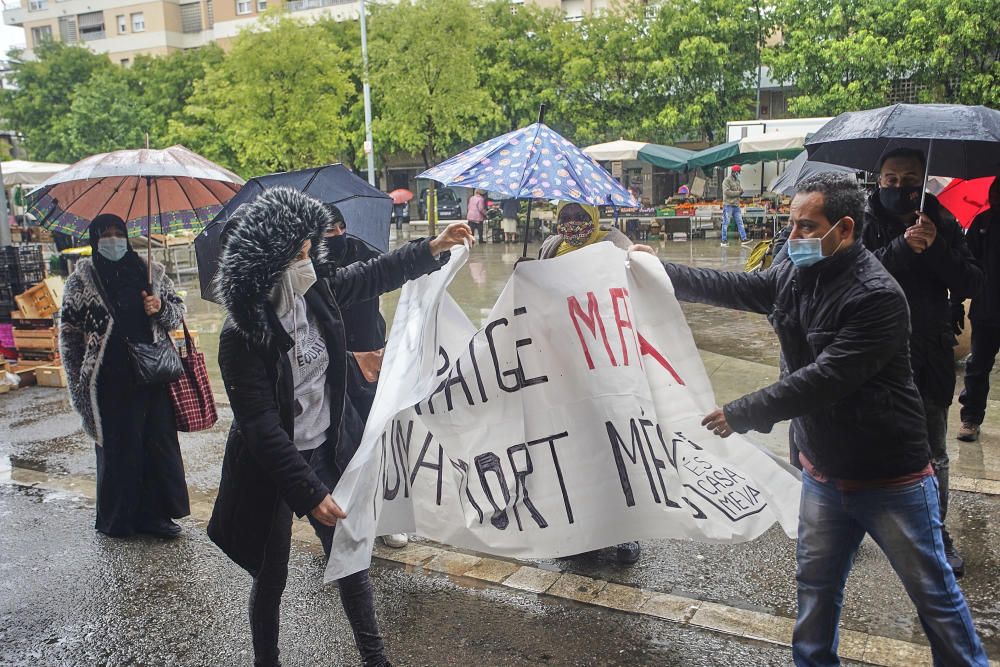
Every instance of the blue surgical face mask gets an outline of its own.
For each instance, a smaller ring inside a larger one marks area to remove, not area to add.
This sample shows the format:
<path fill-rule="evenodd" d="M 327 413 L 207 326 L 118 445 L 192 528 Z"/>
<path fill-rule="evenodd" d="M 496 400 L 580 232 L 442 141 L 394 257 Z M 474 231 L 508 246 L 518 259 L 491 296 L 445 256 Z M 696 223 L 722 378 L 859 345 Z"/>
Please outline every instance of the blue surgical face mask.
<path fill-rule="evenodd" d="M 126 238 L 120 237 L 103 237 L 98 240 L 98 251 L 102 256 L 111 261 L 116 262 L 122 259 L 126 254 L 128 247 L 128 242 Z"/>
<path fill-rule="evenodd" d="M 839 219 L 822 238 L 795 239 L 790 239 L 787 241 L 788 247 L 788 256 L 795 266 L 802 268 L 811 266 L 826 258 L 823 254 L 822 249 L 822 242 L 839 224 Z"/>

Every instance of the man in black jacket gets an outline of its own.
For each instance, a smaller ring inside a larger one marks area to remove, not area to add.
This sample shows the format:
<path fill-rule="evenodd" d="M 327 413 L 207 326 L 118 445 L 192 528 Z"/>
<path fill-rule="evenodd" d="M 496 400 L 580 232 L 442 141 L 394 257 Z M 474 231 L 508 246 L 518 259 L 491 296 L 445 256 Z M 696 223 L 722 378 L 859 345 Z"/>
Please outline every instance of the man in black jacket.
<path fill-rule="evenodd" d="M 925 422 L 909 363 L 909 321 L 906 300 L 898 284 L 859 242 L 856 222 L 863 214 L 863 197 L 853 177 L 826 173 L 801 181 L 791 207 L 792 232 L 788 242 L 788 259 L 763 272 L 737 273 L 665 264 L 679 299 L 767 314 L 780 342 L 788 372 L 773 384 L 735 400 L 709 414 L 702 423 L 721 438 L 751 430 L 767 432 L 779 421 L 790 419 L 804 469 L 797 550 L 798 615 L 793 638 L 793 657 L 797 665 L 837 665 L 838 626 L 844 586 L 858 548 L 866 532 L 880 545 L 904 584 L 930 640 L 936 664 L 987 665 L 987 659 L 972 624 L 968 608 L 943 552 L 936 480 L 930 466 Z"/>
<path fill-rule="evenodd" d="M 931 460 L 939 482 L 941 518 L 944 523 L 948 507 L 949 461 L 947 449 L 947 414 L 955 393 L 956 375 L 953 349 L 956 343 L 950 300 L 972 297 L 982 288 L 983 272 L 966 245 L 962 229 L 931 194 L 926 195 L 922 212 L 918 213 L 925 171 L 924 154 L 911 149 L 900 149 L 886 154 L 882 160 L 877 190 L 869 197 L 865 211 L 863 243 L 899 283 L 906 296 L 911 316 L 910 359 L 926 418 Z M 945 528 L 943 532 L 946 552 L 957 577 L 964 575 L 964 563 Z"/>
<path fill-rule="evenodd" d="M 973 297 L 969 315 L 972 329 L 972 345 L 971 356 L 966 364 L 964 383 L 964 388 L 960 396 L 962 424 L 958 434 L 958 440 L 970 442 L 978 440 L 981 426 L 985 416 L 986 404 L 989 392 L 989 377 L 1000 348 L 1000 178 L 996 178 L 989 189 L 990 208 L 977 216 L 973 221 L 966 235 L 969 249 L 975 258 L 980 262 L 985 273 L 985 286 L 977 296 Z"/>

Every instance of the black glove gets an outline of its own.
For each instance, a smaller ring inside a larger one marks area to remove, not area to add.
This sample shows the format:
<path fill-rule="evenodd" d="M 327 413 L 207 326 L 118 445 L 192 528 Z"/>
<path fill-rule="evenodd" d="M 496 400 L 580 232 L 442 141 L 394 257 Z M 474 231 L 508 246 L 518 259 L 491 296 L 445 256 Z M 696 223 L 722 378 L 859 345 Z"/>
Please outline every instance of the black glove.
<path fill-rule="evenodd" d="M 958 336 L 963 332 L 965 323 L 965 311 L 964 302 L 953 302 L 951 308 L 951 314 L 952 328 L 955 335 Z"/>

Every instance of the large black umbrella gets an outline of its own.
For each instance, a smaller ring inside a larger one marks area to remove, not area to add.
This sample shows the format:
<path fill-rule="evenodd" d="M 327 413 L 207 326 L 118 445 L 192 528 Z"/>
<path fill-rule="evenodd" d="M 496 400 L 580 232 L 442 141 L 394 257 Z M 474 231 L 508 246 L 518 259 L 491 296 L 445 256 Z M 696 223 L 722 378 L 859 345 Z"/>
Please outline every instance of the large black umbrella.
<path fill-rule="evenodd" d="M 854 168 L 809 160 L 807 152 L 802 152 L 787 164 L 783 172 L 770 182 L 768 187 L 769 191 L 785 195 L 793 195 L 799 182 L 810 176 L 819 173 L 836 173 L 855 174 L 858 170 Z"/>
<path fill-rule="evenodd" d="M 876 171 L 883 156 L 897 148 L 911 148 L 921 150 L 926 158 L 924 193 L 929 174 L 967 179 L 1000 174 L 1000 111 L 981 106 L 930 104 L 898 104 L 877 109 L 843 113 L 827 123 L 805 143 L 810 160 L 831 163 L 869 171 Z"/>
<path fill-rule="evenodd" d="M 322 202 L 336 205 L 343 215 L 347 226 L 347 233 L 358 238 L 382 253 L 387 251 L 392 204 L 392 199 L 338 163 L 309 169 L 265 175 L 249 180 L 205 228 L 195 241 L 202 298 L 215 301 L 212 286 L 221 249 L 220 239 L 232 215 L 238 207 L 255 199 L 268 188 L 289 187 L 307 194 Z"/>

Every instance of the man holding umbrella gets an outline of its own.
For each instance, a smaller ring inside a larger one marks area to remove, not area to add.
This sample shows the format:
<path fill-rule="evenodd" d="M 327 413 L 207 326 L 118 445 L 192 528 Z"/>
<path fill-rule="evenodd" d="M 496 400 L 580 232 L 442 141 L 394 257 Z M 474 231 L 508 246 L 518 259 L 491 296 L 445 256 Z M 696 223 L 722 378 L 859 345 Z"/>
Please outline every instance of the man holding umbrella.
<path fill-rule="evenodd" d="M 932 463 L 939 482 L 941 519 L 945 520 L 949 494 L 949 461 L 946 443 L 947 414 L 954 395 L 956 381 L 953 348 L 956 344 L 953 323 L 950 299 L 964 299 L 976 295 L 983 286 L 983 272 L 968 248 L 961 227 L 931 194 L 922 193 L 926 166 L 923 152 L 910 148 L 900 148 L 886 153 L 879 166 L 878 188 L 867 200 L 862 241 L 900 284 L 907 298 L 911 317 L 910 356 L 915 382 L 921 397 L 926 418 Z M 947 529 L 943 529 L 945 552 L 957 578 L 964 574 L 964 561 L 955 548 Z M 919 211 L 922 194 L 924 198 L 923 210 Z"/>

